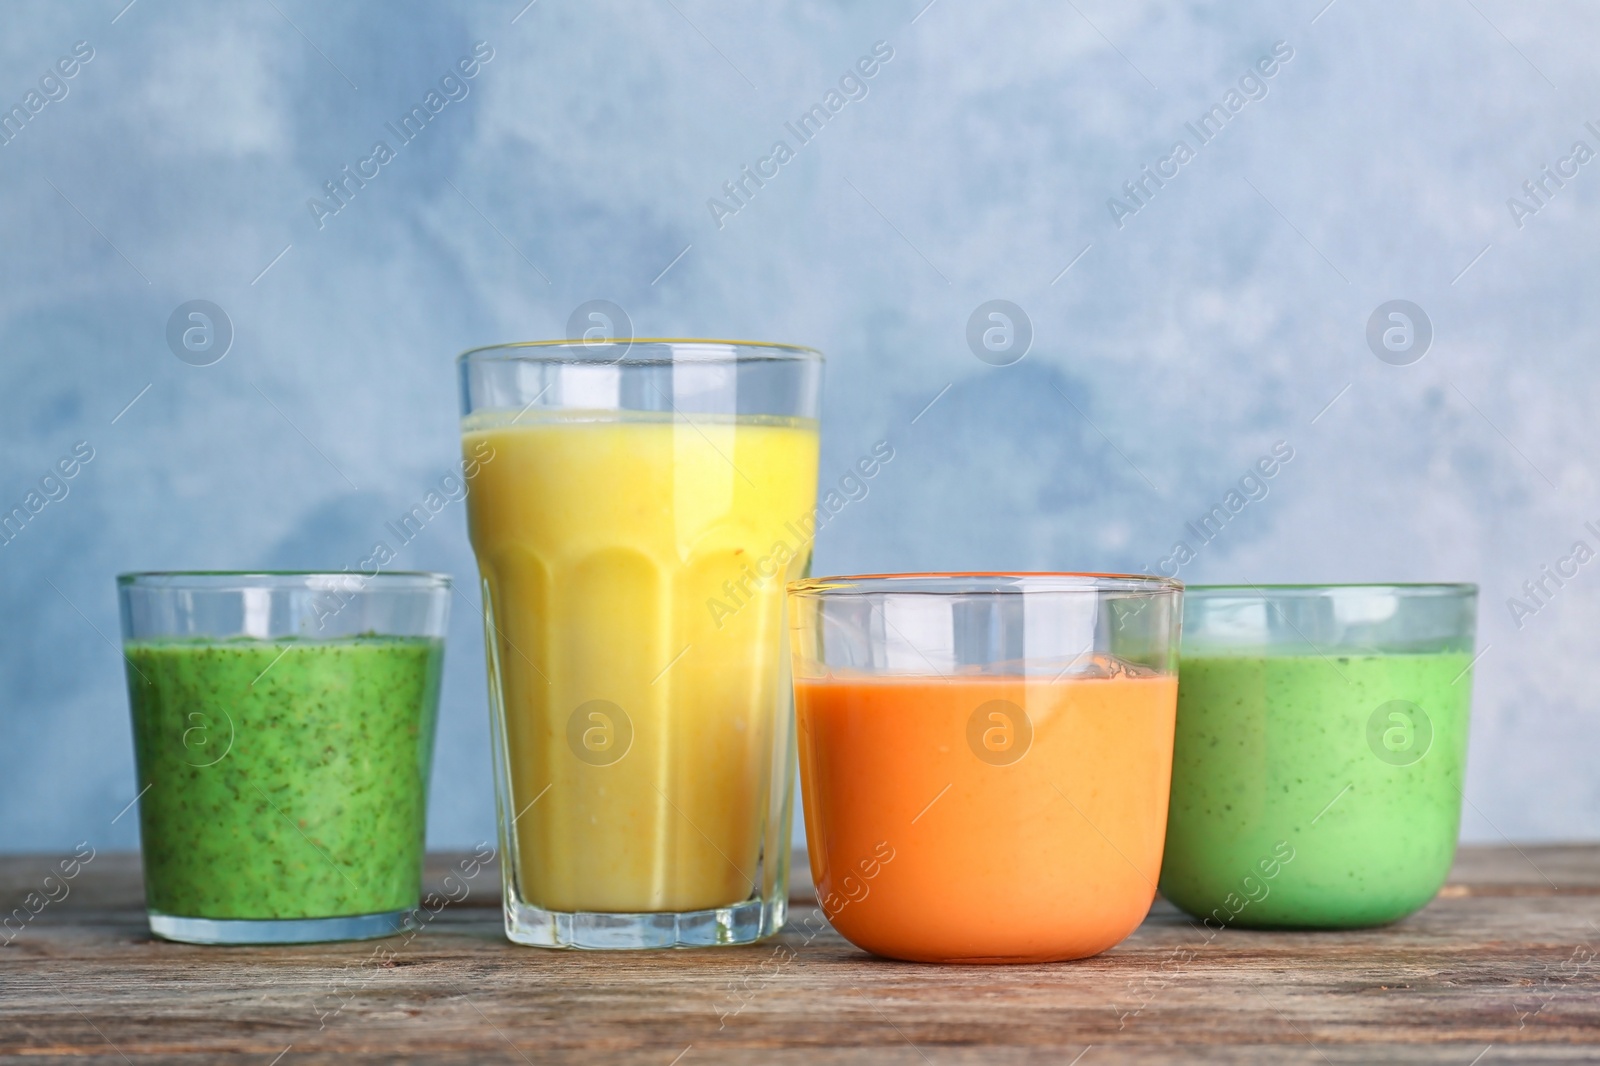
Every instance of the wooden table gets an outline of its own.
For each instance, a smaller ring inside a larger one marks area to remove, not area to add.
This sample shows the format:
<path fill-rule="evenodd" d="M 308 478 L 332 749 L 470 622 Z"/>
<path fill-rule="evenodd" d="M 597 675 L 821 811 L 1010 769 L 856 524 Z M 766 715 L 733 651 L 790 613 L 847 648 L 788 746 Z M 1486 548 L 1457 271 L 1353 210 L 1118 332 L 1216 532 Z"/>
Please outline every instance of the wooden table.
<path fill-rule="evenodd" d="M 1221 933 L 1212 940 L 1162 900 L 1132 938 L 1099 958 L 1051 966 L 933 967 L 878 960 L 859 952 L 828 930 L 810 936 L 798 924 L 814 905 L 800 892 L 789 929 L 777 940 L 748 948 L 660 953 L 570 953 L 515 947 L 502 938 L 496 871 L 480 873 L 465 901 L 445 907 L 415 939 L 277 948 L 205 948 L 154 941 L 145 929 L 137 858 L 103 853 L 82 869 L 64 900 L 46 905 L 0 953 L 0 1062 L 78 1055 L 99 1063 L 282 1062 L 623 1063 L 1069 1063 L 1198 1061 L 1257 1063 L 1423 1063 L 1600 1062 L 1600 846 L 1463 848 L 1449 885 L 1425 911 L 1392 928 L 1352 933 Z M 8 911 L 39 885 L 60 857 L 0 859 L 0 901 Z M 434 856 L 429 875 L 436 879 L 459 857 Z"/>

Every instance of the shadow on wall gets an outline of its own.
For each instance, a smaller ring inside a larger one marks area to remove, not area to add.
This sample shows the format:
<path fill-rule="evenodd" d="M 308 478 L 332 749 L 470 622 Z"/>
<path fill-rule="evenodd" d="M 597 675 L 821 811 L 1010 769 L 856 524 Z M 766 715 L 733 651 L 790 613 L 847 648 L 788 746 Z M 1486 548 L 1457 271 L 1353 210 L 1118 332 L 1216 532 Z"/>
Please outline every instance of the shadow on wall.
<path fill-rule="evenodd" d="M 849 534 L 850 568 L 871 571 L 907 569 L 1139 569 L 1144 563 L 1146 531 L 1162 530 L 1166 503 L 1138 465 L 1136 441 L 1111 442 L 1105 433 L 1115 424 L 1096 404 L 1087 386 L 1078 379 L 1035 358 L 958 380 L 930 406 L 925 396 L 903 398 L 895 423 L 880 432 L 895 447 L 896 461 L 855 513 L 841 515 L 838 527 L 856 526 Z M 945 530 L 933 555 L 919 531 L 931 527 Z M 838 540 L 826 538 L 824 569 L 832 566 Z M 954 521 L 960 515 L 981 516 L 977 521 Z M 1189 461 L 1199 465 L 1206 457 L 1193 455 Z"/>

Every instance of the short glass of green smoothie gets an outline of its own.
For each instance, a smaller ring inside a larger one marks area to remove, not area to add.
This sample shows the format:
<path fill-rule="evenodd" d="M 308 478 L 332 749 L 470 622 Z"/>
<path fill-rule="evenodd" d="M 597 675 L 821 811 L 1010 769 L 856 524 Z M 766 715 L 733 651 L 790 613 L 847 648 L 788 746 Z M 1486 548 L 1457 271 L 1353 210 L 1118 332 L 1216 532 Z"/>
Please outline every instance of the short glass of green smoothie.
<path fill-rule="evenodd" d="M 122 574 L 118 579 L 124 654 L 136 755 L 143 864 L 150 928 L 157 937 L 193 943 L 293 943 L 378 937 L 402 931 L 419 902 L 427 800 L 450 590 L 449 577 L 426 573 L 170 572 Z"/>
<path fill-rule="evenodd" d="M 1458 838 L 1470 708 L 1477 588 L 1469 584 L 1396 584 L 1392 585 L 1188 586 L 1185 591 L 1173 776 L 1160 892 L 1211 928 L 1351 928 L 1381 925 L 1411 914 L 1431 901 L 1448 876 Z"/>

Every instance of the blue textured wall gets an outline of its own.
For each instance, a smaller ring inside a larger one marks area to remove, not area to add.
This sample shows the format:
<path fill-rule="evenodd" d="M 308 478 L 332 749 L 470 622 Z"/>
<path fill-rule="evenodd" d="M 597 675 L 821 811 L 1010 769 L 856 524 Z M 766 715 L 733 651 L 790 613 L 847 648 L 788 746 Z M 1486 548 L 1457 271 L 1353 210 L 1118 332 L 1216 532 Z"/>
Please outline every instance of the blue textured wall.
<path fill-rule="evenodd" d="M 824 481 L 883 438 L 897 457 L 820 537 L 817 572 L 947 567 L 1137 569 L 1163 564 L 1187 521 L 1220 501 L 1257 458 L 1284 440 L 1295 457 L 1180 573 L 1186 580 L 1474 580 L 1484 585 L 1467 837 L 1595 837 L 1600 700 L 1593 679 L 1600 562 L 1533 601 L 1521 589 L 1583 541 L 1600 548 L 1594 428 L 1600 395 L 1591 300 L 1600 166 L 1573 145 L 1598 149 L 1600 15 L 1582 4 L 1152 3 L 716 4 L 683 0 L 238 5 L 98 2 L 8 4 L 0 16 L 0 108 L 15 106 L 0 151 L 0 502 L 8 510 L 82 440 L 94 456 L 0 551 L 5 627 L 0 649 L 0 849 L 133 845 L 135 819 L 111 820 L 135 792 L 111 577 L 130 568 L 338 567 L 355 561 L 448 471 L 457 454 L 453 354 L 481 342 L 560 336 L 579 303 L 606 298 L 626 308 L 639 335 L 745 336 L 808 343 L 829 354 Z M 481 641 L 475 615 L 456 601 L 431 822 L 434 843 L 465 844 L 493 831 Z M 167 340 L 168 317 L 188 300 L 212 300 L 232 322 L 231 350 L 208 367 L 179 360 Z M 1033 333 L 1024 359 L 978 358 L 968 343 L 968 317 L 994 298 L 1020 305 Z M 404 550 L 398 565 L 472 574 L 459 504 Z M 1421 306 L 1433 337 L 1397 354 L 1367 339 L 1373 311 L 1397 298 Z M 430 101 L 439 109 L 407 144 L 386 125 Z M 348 165 L 371 176 L 340 205 L 322 189 Z M 817 104 L 830 117 L 805 141 L 788 127 Z M 474 78 L 445 80 L 483 42 Z M 746 164 L 770 176 L 728 196 Z"/>

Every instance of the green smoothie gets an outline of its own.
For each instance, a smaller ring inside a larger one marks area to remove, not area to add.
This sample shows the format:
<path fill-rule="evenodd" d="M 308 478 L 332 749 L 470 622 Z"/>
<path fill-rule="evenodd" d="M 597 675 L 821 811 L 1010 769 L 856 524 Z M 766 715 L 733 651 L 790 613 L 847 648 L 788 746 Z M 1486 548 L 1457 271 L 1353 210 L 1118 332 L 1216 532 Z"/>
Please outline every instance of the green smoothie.
<path fill-rule="evenodd" d="M 1184 655 L 1181 660 L 1172 789 L 1160 890 L 1172 903 L 1210 923 L 1254 927 L 1359 927 L 1387 923 L 1411 913 L 1430 901 L 1447 877 L 1458 838 L 1472 674 L 1465 651 L 1421 654 L 1341 655 Z"/>
<path fill-rule="evenodd" d="M 152 912 L 181 917 L 223 919 L 295 919 L 377 914 L 413 908 L 418 904 L 428 780 L 444 643 L 434 638 L 357 637 L 329 641 L 248 639 L 129 642 L 125 647 L 139 778 L 143 860 L 148 904 Z"/>

